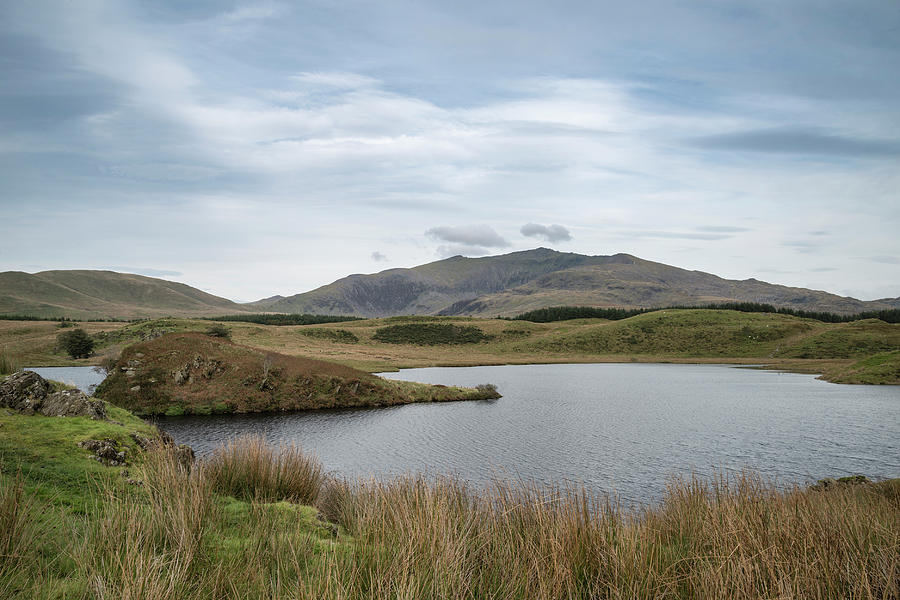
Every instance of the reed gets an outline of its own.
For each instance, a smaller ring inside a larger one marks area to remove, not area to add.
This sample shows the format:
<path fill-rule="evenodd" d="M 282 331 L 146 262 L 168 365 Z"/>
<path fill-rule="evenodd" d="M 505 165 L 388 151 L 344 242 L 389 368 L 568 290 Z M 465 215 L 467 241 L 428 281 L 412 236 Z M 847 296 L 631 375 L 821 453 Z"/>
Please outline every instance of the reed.
<path fill-rule="evenodd" d="M 671 480 L 661 504 L 635 511 L 623 509 L 615 500 L 579 487 L 547 487 L 520 481 L 497 481 L 486 489 L 475 489 L 453 478 L 400 477 L 387 481 L 345 481 L 323 478 L 320 464 L 295 448 L 270 448 L 259 437 L 234 440 L 208 459 L 187 470 L 165 448 L 146 456 L 141 489 L 110 486 L 72 531 L 69 548 L 74 564 L 66 576 L 69 598 L 200 599 L 237 598 L 394 599 L 753 598 L 900 598 L 900 483 L 836 485 L 823 489 L 780 489 L 751 472 L 707 480 L 696 477 Z M 0 544 L 42 544 L 26 530 L 21 485 L 0 489 Z M 285 501 L 301 498 L 300 502 L 318 501 L 319 512 L 341 523 L 338 536 L 317 520 L 313 508 Z M 21 597 L 54 596 L 38 584 Z M 37 574 L 47 553 L 29 550 Z M 0 585 L 12 579 L 5 570 Z"/>
<path fill-rule="evenodd" d="M 283 500 L 314 505 L 325 478 L 324 470 L 316 458 L 303 453 L 300 448 L 293 444 L 272 448 L 259 436 L 244 436 L 233 440 L 219 448 L 204 465 L 204 472 L 217 493 L 236 497 L 264 501 Z"/>
<path fill-rule="evenodd" d="M 0 351 L 0 375 L 4 375 L 14 373 L 18 368 L 17 364 L 13 360 L 10 355 L 3 351 Z"/>

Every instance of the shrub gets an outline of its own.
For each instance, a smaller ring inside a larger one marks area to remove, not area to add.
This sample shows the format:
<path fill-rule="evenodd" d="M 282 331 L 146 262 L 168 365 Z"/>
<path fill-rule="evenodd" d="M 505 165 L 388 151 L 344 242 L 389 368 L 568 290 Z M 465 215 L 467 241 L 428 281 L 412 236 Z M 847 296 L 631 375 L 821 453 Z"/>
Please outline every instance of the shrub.
<path fill-rule="evenodd" d="M 492 338 L 475 326 L 460 326 L 449 324 L 421 323 L 409 323 L 378 328 L 372 338 L 385 343 L 428 345 L 477 343 Z"/>
<path fill-rule="evenodd" d="M 86 332 L 82 328 L 77 328 L 70 331 L 61 333 L 57 338 L 60 346 L 73 358 L 86 358 L 90 356 L 93 350 L 94 342 Z"/>
<path fill-rule="evenodd" d="M 344 329 L 311 328 L 298 330 L 300 334 L 308 337 L 342 343 L 356 343 L 360 340 L 356 335 L 349 331 Z"/>
<path fill-rule="evenodd" d="M 488 399 L 494 399 L 502 397 L 495 384 L 487 383 L 476 385 L 475 389 L 482 394 L 483 398 Z"/>
<path fill-rule="evenodd" d="M 207 329 L 206 334 L 210 336 L 219 338 L 230 339 L 231 335 L 230 330 L 220 323 L 217 323 L 212 325 Z"/>

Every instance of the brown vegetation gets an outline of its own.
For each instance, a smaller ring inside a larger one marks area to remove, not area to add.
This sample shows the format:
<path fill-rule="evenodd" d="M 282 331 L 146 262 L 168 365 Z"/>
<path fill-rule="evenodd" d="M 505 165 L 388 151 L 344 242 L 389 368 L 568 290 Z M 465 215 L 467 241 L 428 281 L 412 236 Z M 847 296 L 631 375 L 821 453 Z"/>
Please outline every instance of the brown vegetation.
<path fill-rule="evenodd" d="M 446 401 L 498 397 L 479 390 L 389 381 L 344 365 L 261 350 L 233 343 L 226 339 L 195 333 L 176 333 L 133 345 L 124 351 L 109 376 L 96 391 L 97 395 L 115 404 L 141 414 L 165 414 L 169 415 L 276 411 L 343 407 L 384 406 L 423 401 Z"/>
<path fill-rule="evenodd" d="M 732 478 L 673 480 L 659 506 L 628 512 L 612 501 L 579 488 L 546 488 L 523 483 L 497 482 L 487 491 L 474 491 L 456 480 L 407 477 L 385 482 L 322 482 L 319 471 L 311 470 L 305 484 L 315 489 L 322 512 L 337 520 L 341 530 L 319 521 L 304 506 L 272 501 L 291 494 L 278 478 L 257 477 L 261 462 L 279 455 L 253 439 L 223 447 L 214 459 L 188 470 L 167 452 L 147 457 L 140 476 L 145 485 L 132 494 L 106 494 L 65 537 L 42 532 L 33 526 L 43 510 L 14 480 L 0 477 L 0 523 L 14 524 L 0 533 L 0 543 L 12 549 L 0 557 L 0 591 L 10 598 L 45 597 L 163 599 L 263 598 L 368 599 L 396 598 L 439 599 L 707 598 L 900 599 L 900 482 L 837 484 L 815 489 L 779 490 L 749 472 Z M 255 481 L 250 504 L 218 495 L 225 480 Z M 27 544 L 16 544 L 10 533 L 26 536 Z"/>

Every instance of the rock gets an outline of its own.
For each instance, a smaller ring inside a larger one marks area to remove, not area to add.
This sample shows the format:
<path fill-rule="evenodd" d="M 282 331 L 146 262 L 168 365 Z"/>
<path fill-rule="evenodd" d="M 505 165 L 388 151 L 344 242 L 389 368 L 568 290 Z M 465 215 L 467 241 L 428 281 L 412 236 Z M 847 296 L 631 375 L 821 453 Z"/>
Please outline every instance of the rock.
<path fill-rule="evenodd" d="M 46 416 L 69 417 L 88 417 L 94 420 L 107 420 L 105 404 L 101 400 L 92 399 L 79 390 L 73 389 L 53 393 L 45 398 L 38 412 Z"/>
<path fill-rule="evenodd" d="M 132 439 L 138 446 L 141 450 L 145 450 L 160 442 L 152 440 L 148 438 L 135 433 L 131 433 L 130 436 Z"/>
<path fill-rule="evenodd" d="M 137 385 L 130 388 L 130 392 L 135 393 L 140 392 L 141 387 L 139 386 L 141 385 Z"/>
<path fill-rule="evenodd" d="M 37 411 L 45 398 L 49 395 L 52 386 L 36 373 L 29 371 L 20 371 L 5 378 L 0 385 L 0 406 L 7 407 L 21 413 L 31 415 Z"/>
<path fill-rule="evenodd" d="M 125 450 L 119 450 L 115 441 L 109 438 L 101 440 L 88 440 L 78 443 L 78 446 L 87 450 L 92 453 L 92 458 L 108 466 L 120 466 L 126 464 L 126 454 Z"/>
<path fill-rule="evenodd" d="M 865 475 L 854 475 L 835 479 L 830 477 L 818 480 L 818 482 L 810 487 L 811 490 L 823 491 L 840 488 L 845 486 L 862 485 L 872 483 Z"/>
<path fill-rule="evenodd" d="M 134 433 L 130 436 L 140 448 L 144 450 L 162 447 L 171 449 L 180 463 L 188 469 L 195 460 L 195 455 L 193 450 L 190 446 L 181 444 L 176 444 L 173 438 L 166 432 L 160 430 L 158 439 L 147 438 Z"/>
<path fill-rule="evenodd" d="M 0 383 L 0 406 L 5 406 L 23 414 L 30 415 L 37 413 L 47 416 L 72 417 L 84 416 L 96 420 L 106 420 L 106 405 L 100 400 L 92 399 L 79 390 L 71 389 L 51 393 L 52 385 L 36 373 L 24 371 L 9 376 Z"/>
<path fill-rule="evenodd" d="M 192 465 L 195 460 L 195 455 L 193 450 L 190 446 L 182 444 L 177 445 L 173 445 L 173 451 L 180 464 L 188 468 Z"/>

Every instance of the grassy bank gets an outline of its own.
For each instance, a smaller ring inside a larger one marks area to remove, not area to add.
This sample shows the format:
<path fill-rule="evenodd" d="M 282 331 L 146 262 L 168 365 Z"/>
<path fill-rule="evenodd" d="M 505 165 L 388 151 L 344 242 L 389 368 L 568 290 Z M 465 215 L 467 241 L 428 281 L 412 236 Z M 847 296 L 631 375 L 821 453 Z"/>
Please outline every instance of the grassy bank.
<path fill-rule="evenodd" d="M 0 596 L 7 598 L 163 599 L 278 598 L 542 599 L 571 598 L 900 598 L 900 481 L 779 491 L 750 473 L 730 480 L 672 480 L 661 505 L 633 513 L 582 489 L 555 489 L 505 482 L 479 493 L 453 480 L 398 479 L 383 483 L 337 481 L 324 477 L 316 462 L 293 448 L 272 449 L 252 438 L 223 448 L 210 459 L 188 470 L 166 452 L 149 454 L 131 471 L 143 484 L 122 491 L 111 477 L 97 477 L 84 511 L 75 512 L 35 494 L 33 482 L 16 473 L 16 464 L 4 461 L 0 482 Z M 69 462 L 57 474 L 44 477 L 43 486 L 51 488 L 81 466 Z M 46 514 L 54 514 L 54 529 L 46 528 Z M 0 440 L 16 435 L 0 428 Z"/>
<path fill-rule="evenodd" d="M 900 384 L 900 371 L 866 360 L 900 351 L 900 325 L 871 319 L 849 323 L 828 323 L 789 315 L 699 309 L 656 311 L 621 320 L 579 319 L 548 323 L 453 317 L 398 317 L 302 326 L 271 326 L 240 322 L 226 323 L 234 342 L 266 351 L 336 362 L 369 372 L 385 371 L 408 367 L 580 362 L 721 362 L 765 364 L 777 368 L 824 374 L 825 379 L 844 382 Z M 93 364 L 133 343 L 146 340 L 161 333 L 203 331 L 210 327 L 209 321 L 182 319 L 164 319 L 128 324 L 89 324 L 97 343 L 97 356 L 85 361 L 72 361 L 55 349 L 55 324 L 0 322 L 0 345 L 14 361 L 24 365 Z"/>

